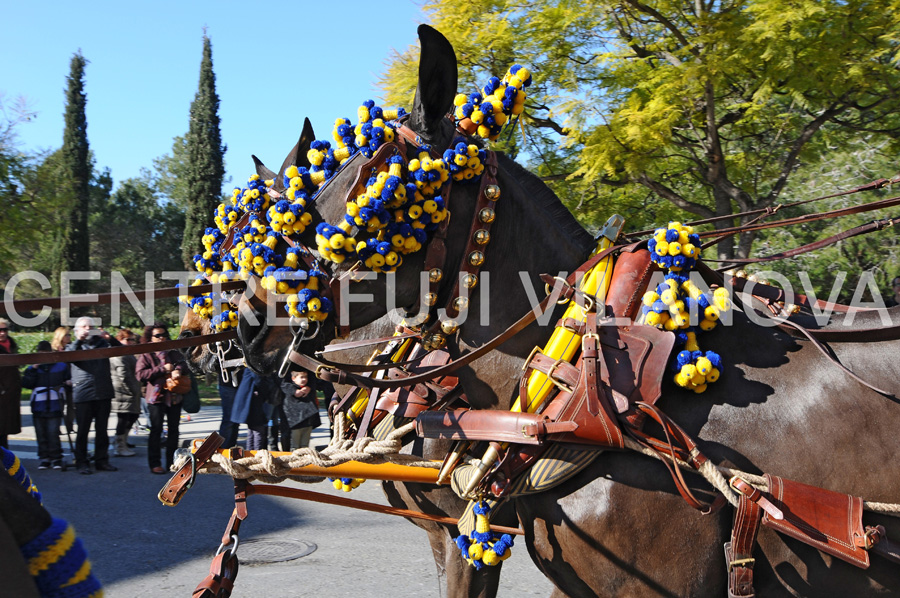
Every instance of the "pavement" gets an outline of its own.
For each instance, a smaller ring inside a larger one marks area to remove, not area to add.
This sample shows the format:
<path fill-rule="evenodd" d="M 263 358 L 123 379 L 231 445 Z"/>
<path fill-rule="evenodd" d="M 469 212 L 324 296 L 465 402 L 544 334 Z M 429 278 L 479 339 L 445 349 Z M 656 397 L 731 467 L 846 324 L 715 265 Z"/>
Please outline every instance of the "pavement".
<path fill-rule="evenodd" d="M 17 454 L 43 496 L 43 503 L 53 516 L 69 520 L 86 546 L 96 576 L 103 582 L 105 598 L 187 597 L 206 575 L 234 506 L 232 479 L 219 475 L 201 475 L 176 508 L 165 507 L 155 497 L 168 478 L 148 472 L 147 434 L 129 436 L 137 456 L 110 458 L 119 471 L 79 475 L 72 467 L 66 471 L 38 470 L 36 445 L 29 407 L 22 403 L 23 431 L 9 438 L 10 448 Z M 425 532 L 401 518 L 290 498 L 254 496 L 248 500 L 249 516 L 241 526 L 238 553 L 241 564 L 232 597 L 265 596 L 272 598 L 293 598 L 352 595 L 358 598 L 436 598 L 444 595 Z M 499 598 L 550 596 L 554 586 L 532 564 L 523 541 L 518 537 L 512 555 L 503 565 Z M 204 437 L 218 428 L 221 412 L 218 406 L 203 405 L 200 412 L 180 421 L 181 442 Z M 296 487 L 387 505 L 380 483 L 368 481 L 348 494 L 333 489 L 330 483 L 313 484 L 285 483 Z M 330 432 L 323 426 L 312 432 L 311 447 L 327 445 Z M 61 435 L 66 461 L 73 462 L 64 428 Z M 242 444 L 246 433 L 243 425 L 238 443 Z"/>

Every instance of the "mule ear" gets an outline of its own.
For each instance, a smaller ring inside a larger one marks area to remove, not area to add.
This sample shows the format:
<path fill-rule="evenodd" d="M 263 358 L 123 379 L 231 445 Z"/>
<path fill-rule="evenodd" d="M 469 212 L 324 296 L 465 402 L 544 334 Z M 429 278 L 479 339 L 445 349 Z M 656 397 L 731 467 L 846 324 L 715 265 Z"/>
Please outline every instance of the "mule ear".
<path fill-rule="evenodd" d="M 280 187 L 282 176 L 285 170 L 292 165 L 296 166 L 310 168 L 310 163 L 307 155 L 311 144 L 315 139 L 312 125 L 308 118 L 305 118 L 303 128 L 299 140 L 285 159 L 276 178 L 276 188 Z M 283 191 L 283 188 L 278 189 Z"/>
<path fill-rule="evenodd" d="M 421 49 L 417 88 L 410 120 L 411 128 L 427 137 L 437 132 L 439 124 L 451 108 L 456 93 L 458 78 L 457 61 L 454 49 L 448 40 L 434 28 L 423 24 L 418 27 Z"/>
<path fill-rule="evenodd" d="M 265 180 L 276 179 L 276 173 L 267 168 L 257 156 L 253 155 L 250 157 L 252 157 L 255 167 L 256 172 L 261 179 Z"/>

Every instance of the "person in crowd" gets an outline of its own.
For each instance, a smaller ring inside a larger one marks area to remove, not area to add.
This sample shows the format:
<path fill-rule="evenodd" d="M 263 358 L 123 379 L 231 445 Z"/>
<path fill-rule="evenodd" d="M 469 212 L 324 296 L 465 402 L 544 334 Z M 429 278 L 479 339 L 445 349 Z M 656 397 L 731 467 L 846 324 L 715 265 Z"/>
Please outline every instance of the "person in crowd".
<path fill-rule="evenodd" d="M 282 450 L 290 450 L 308 447 L 312 430 L 321 424 L 315 381 L 306 370 L 298 370 L 290 372 L 289 378 L 282 381 L 281 386 L 284 396 L 284 412 L 291 429 L 290 442 L 290 447 Z"/>
<path fill-rule="evenodd" d="M 112 412 L 117 415 L 114 455 L 122 457 L 127 457 L 136 455 L 127 441 L 129 432 L 136 421 L 141 411 L 142 387 L 136 376 L 137 357 L 133 355 L 125 355 L 110 358 L 113 385 L 115 393 L 112 403 Z M 139 339 L 132 331 L 122 328 L 116 335 L 116 339 L 124 345 L 136 345 Z"/>
<path fill-rule="evenodd" d="M 8 366 L 0 368 L 0 447 L 8 448 L 8 436 L 17 434 L 21 432 L 21 416 L 20 412 L 21 392 L 21 377 L 17 366 Z M 10 324 L 7 319 L 0 318 L 0 354 L 18 354 L 18 348 L 16 343 L 9 333 Z"/>
<path fill-rule="evenodd" d="M 188 367 L 180 351 L 173 350 L 144 353 L 137 360 L 136 373 L 137 379 L 146 385 L 145 396 L 150 414 L 150 433 L 148 441 L 148 462 L 151 472 L 155 474 L 165 474 L 171 469 L 179 442 L 179 428 L 182 396 L 166 389 L 166 382 L 168 378 L 177 379 L 189 375 Z M 169 340 L 169 333 L 164 325 L 157 323 L 146 327 L 141 342 L 146 343 L 157 343 Z M 161 450 L 161 442 L 164 420 L 168 428 L 165 455 L 165 468 L 162 467 Z"/>
<path fill-rule="evenodd" d="M 271 395 L 274 385 L 269 383 L 266 377 L 260 376 L 248 368 L 245 368 L 240 384 L 235 395 L 231 413 L 231 421 L 236 424 L 246 423 L 248 430 L 245 446 L 246 450 L 267 450 L 267 427 L 268 419 L 264 407 L 267 397 Z"/>
<path fill-rule="evenodd" d="M 67 327 L 58 327 L 54 332 L 52 339 L 50 342 L 53 351 L 65 351 L 66 347 L 71 341 L 70 329 Z"/>
<path fill-rule="evenodd" d="M 76 438 L 74 453 L 76 469 L 83 474 L 92 474 L 87 448 L 90 429 L 93 422 L 95 432 L 94 451 L 94 466 L 97 471 L 117 471 L 116 467 L 110 464 L 108 451 L 109 443 L 107 428 L 114 393 L 108 358 L 95 359 L 76 361 L 71 364 L 71 375 L 75 410 Z M 100 349 L 121 345 L 107 331 L 95 328 L 91 317 L 80 317 L 76 321 L 73 331 L 75 340 L 65 347 L 67 351 Z"/>
<path fill-rule="evenodd" d="M 26 388 L 32 389 L 30 403 L 35 434 L 38 446 L 39 469 L 45 470 L 51 467 L 56 470 L 61 470 L 63 466 L 63 456 L 59 430 L 65 404 L 66 389 L 71 386 L 70 366 L 66 363 L 53 363 L 27 366 L 21 384 Z M 36 347 L 36 352 L 52 352 L 51 342 L 42 339 Z"/>
<path fill-rule="evenodd" d="M 285 397 L 280 387 L 281 380 L 279 380 L 272 392 L 271 396 L 267 396 L 264 406 L 268 417 L 268 442 L 269 450 L 278 451 L 291 451 L 291 428 L 288 422 L 284 409 L 284 401 Z"/>
<path fill-rule="evenodd" d="M 892 290 L 892 295 L 885 298 L 886 307 L 892 307 L 900 305 L 900 276 L 896 276 L 891 282 Z"/>
<path fill-rule="evenodd" d="M 222 447 L 229 448 L 236 446 L 239 430 L 239 424 L 232 421 L 231 419 L 234 401 L 240 384 L 242 380 L 244 368 L 232 370 L 229 374 L 229 379 L 226 383 L 220 371 L 218 381 L 218 389 L 221 403 L 222 416 L 218 433 L 223 437 L 224 441 Z M 237 381 L 238 387 L 232 383 L 232 379 Z"/>

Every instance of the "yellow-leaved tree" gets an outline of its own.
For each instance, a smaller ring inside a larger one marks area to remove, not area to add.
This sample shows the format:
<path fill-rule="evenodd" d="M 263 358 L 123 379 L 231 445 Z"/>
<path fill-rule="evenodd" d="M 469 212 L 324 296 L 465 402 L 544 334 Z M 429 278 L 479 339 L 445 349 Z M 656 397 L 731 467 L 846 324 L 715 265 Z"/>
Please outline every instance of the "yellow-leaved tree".
<path fill-rule="evenodd" d="M 790 176 L 803 165 L 817 163 L 829 149 L 865 137 L 893 140 L 900 131 L 900 71 L 897 64 L 900 38 L 900 3 L 896 0 L 574 0 L 542 1 L 440 0 L 424 6 L 431 24 L 447 36 L 456 49 L 460 65 L 460 92 L 475 91 L 491 74 L 502 75 L 513 61 L 529 66 L 535 79 L 524 115 L 524 137 L 517 131 L 499 142 L 506 151 L 523 152 L 531 168 L 544 177 L 583 222 L 590 225 L 619 210 L 637 227 L 674 218 L 727 216 L 783 202 Z M 388 103 L 409 104 L 414 90 L 417 48 L 393 56 L 381 81 Z M 748 257 L 755 235 L 747 232 L 719 245 L 720 258 Z M 717 222 L 719 228 L 739 223 L 741 217 Z"/>

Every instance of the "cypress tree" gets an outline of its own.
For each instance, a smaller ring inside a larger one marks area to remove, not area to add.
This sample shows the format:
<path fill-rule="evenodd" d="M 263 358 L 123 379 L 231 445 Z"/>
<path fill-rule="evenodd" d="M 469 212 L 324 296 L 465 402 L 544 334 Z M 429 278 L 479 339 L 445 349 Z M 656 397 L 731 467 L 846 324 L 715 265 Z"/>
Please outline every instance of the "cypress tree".
<path fill-rule="evenodd" d="M 89 149 L 87 136 L 86 105 L 86 95 L 84 89 L 84 70 L 87 62 L 79 50 L 71 59 L 66 95 L 65 124 L 62 152 L 62 179 L 59 186 L 67 199 L 66 204 L 70 206 L 57 266 L 60 271 L 89 271 L 90 261 L 89 254 L 90 250 L 88 220 L 90 205 L 90 192 L 91 166 L 89 160 Z M 86 281 L 73 282 L 72 289 L 77 292 L 86 292 Z"/>
<path fill-rule="evenodd" d="M 203 36 L 203 48 L 198 91 L 190 107 L 190 124 L 186 139 L 188 159 L 187 168 L 187 188 L 189 201 L 182 244 L 182 257 L 187 268 L 193 269 L 193 256 L 203 251 L 201 239 L 205 228 L 211 225 L 214 209 L 221 201 L 221 191 L 224 175 L 224 153 L 226 148 L 222 145 L 218 112 L 219 100 L 215 88 L 215 75 L 213 71 L 211 43 L 207 35 Z"/>

